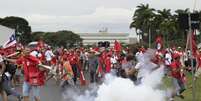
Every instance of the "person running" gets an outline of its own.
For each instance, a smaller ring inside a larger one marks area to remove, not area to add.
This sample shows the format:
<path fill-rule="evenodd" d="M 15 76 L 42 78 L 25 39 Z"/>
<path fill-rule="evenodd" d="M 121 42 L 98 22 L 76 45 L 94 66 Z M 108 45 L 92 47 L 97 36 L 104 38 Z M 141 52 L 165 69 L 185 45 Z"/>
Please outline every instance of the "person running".
<path fill-rule="evenodd" d="M 186 89 L 185 86 L 181 73 L 182 74 L 181 72 L 182 68 L 181 69 L 180 55 L 178 54 L 173 54 L 173 61 L 170 65 L 171 70 L 170 74 L 171 73 L 170 75 L 172 76 L 172 83 L 175 91 L 173 92 L 172 97 L 173 98 L 176 96 L 180 97 L 180 98 L 184 99 L 184 96 L 182 94 L 185 90 Z"/>
<path fill-rule="evenodd" d="M 31 53 L 30 49 L 26 47 L 23 52 L 22 56 L 16 60 L 14 59 L 5 59 L 8 61 L 13 62 L 19 65 L 22 65 L 24 73 L 24 77 L 23 90 L 23 100 L 25 101 L 29 101 L 30 98 L 29 97 L 31 93 L 31 90 L 34 92 L 32 93 L 34 97 L 35 101 L 40 101 L 40 90 L 41 86 L 43 86 L 45 81 L 44 72 L 45 70 L 42 68 L 38 68 L 43 66 L 41 64 L 41 63 L 39 59 L 29 54 Z"/>

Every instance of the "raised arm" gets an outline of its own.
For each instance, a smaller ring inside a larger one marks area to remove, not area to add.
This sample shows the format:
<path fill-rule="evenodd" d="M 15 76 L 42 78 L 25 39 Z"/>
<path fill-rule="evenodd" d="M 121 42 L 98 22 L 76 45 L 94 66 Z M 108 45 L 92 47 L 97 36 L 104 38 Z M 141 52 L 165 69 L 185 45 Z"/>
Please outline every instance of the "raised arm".
<path fill-rule="evenodd" d="M 15 63 L 16 65 L 17 60 L 15 59 L 10 59 L 7 58 L 3 59 L 9 62 Z"/>

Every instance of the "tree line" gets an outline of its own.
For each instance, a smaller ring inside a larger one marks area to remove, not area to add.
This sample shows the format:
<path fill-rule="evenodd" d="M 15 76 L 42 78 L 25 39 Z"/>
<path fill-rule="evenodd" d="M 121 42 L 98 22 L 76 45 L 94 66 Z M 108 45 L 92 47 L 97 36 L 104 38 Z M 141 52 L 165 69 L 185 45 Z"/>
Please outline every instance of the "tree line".
<path fill-rule="evenodd" d="M 178 9 L 173 12 L 171 9 L 166 9 L 158 10 L 150 7 L 149 4 L 140 4 L 135 11 L 133 16 L 132 19 L 133 20 L 130 25 L 130 28 L 135 28 L 137 35 L 141 38 L 141 42 L 148 43 L 149 37 L 150 34 L 151 36 L 151 42 L 153 43 L 157 35 L 159 35 L 163 36 L 163 39 L 166 46 L 168 46 L 174 43 L 174 45 L 176 44 L 181 45 L 185 43 L 187 35 L 187 30 L 184 30 L 180 28 L 178 19 L 180 13 L 188 13 L 189 11 L 189 9 Z M 200 15 L 199 18 L 200 23 L 201 21 L 201 11 L 194 11 Z M 200 39 L 201 39 L 200 35 L 198 35 L 197 39 Z M 197 30 L 201 31 L 201 27 Z M 199 41 L 201 40 L 197 40 Z"/>
<path fill-rule="evenodd" d="M 75 32 L 64 30 L 60 31 L 54 32 L 36 32 L 32 33 L 33 37 L 32 36 L 33 40 L 40 40 L 41 38 L 48 44 L 54 47 L 62 46 L 67 48 L 76 47 L 82 45 L 82 40 L 79 35 L 74 33 Z"/>
<path fill-rule="evenodd" d="M 29 24 L 29 22 L 25 19 L 21 17 L 9 16 L 10 17 L 0 18 L 0 25 L 2 25 L 16 30 L 16 36 L 19 42 L 25 45 L 29 43 L 29 42 L 36 41 L 42 38 L 48 44 L 54 46 L 58 46 L 71 47 L 76 46 L 80 44 L 81 44 L 82 40 L 79 35 L 75 34 L 74 32 L 65 30 L 61 31 L 53 32 L 32 32 L 31 27 Z"/>
<path fill-rule="evenodd" d="M 176 44 L 185 46 L 186 41 L 187 37 L 187 30 L 182 30 L 179 26 L 178 18 L 180 13 L 187 13 L 190 11 L 187 9 L 178 9 L 173 12 L 171 9 L 166 9 L 158 10 L 150 7 L 149 4 L 140 4 L 135 11 L 133 15 L 132 20 L 133 20 L 130 25 L 130 28 L 135 28 L 137 34 L 140 38 L 141 39 L 140 43 L 148 43 L 148 41 L 150 37 L 148 36 L 151 36 L 151 43 L 154 43 L 154 41 L 157 35 L 161 35 L 163 36 L 163 40 L 165 45 L 168 46 L 173 44 L 176 45 Z M 11 17 L 0 18 L 0 24 L 11 28 L 16 29 L 17 35 L 19 41 L 24 44 L 28 44 L 29 42 L 38 40 L 41 36 L 45 41 L 45 42 L 53 46 L 61 46 L 70 47 L 75 46 L 81 43 L 82 40 L 79 35 L 71 31 L 66 30 L 54 32 L 34 32 L 32 33 L 31 27 L 26 19 L 19 17 L 9 16 Z M 194 11 L 200 15 L 199 19 L 201 23 L 201 11 Z M 201 39 L 201 35 L 199 35 L 195 38 L 200 39 Z M 201 27 L 197 30 L 201 31 Z M 200 42 L 201 40 L 197 40 L 197 42 Z"/>

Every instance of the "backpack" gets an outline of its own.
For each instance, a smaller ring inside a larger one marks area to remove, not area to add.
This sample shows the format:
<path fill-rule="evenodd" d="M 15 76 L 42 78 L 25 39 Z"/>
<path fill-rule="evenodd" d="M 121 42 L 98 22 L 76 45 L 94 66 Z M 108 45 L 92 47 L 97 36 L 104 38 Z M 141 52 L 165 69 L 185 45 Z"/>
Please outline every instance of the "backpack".
<path fill-rule="evenodd" d="M 6 76 L 5 73 L 7 72 L 11 75 L 11 79 L 12 79 L 16 71 L 17 67 L 17 66 L 8 62 L 9 61 L 4 61 L 4 62 L 6 66 L 6 68 L 3 74 L 5 76 Z"/>

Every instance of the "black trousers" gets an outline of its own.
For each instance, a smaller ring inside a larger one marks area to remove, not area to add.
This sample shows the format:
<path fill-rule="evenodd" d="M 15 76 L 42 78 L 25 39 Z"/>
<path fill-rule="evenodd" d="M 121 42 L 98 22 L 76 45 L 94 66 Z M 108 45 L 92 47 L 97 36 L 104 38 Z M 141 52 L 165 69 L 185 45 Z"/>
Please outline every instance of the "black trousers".
<path fill-rule="evenodd" d="M 78 68 L 76 64 L 72 64 L 72 66 L 71 64 L 74 76 L 73 78 L 75 85 L 77 81 L 77 76 L 78 72 L 77 69 L 78 71 L 77 67 Z"/>
<path fill-rule="evenodd" d="M 94 83 L 96 80 L 96 73 L 94 71 L 90 71 L 90 79 L 91 83 Z"/>

